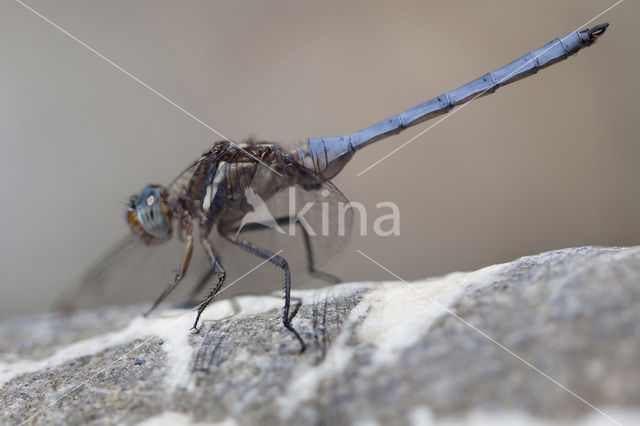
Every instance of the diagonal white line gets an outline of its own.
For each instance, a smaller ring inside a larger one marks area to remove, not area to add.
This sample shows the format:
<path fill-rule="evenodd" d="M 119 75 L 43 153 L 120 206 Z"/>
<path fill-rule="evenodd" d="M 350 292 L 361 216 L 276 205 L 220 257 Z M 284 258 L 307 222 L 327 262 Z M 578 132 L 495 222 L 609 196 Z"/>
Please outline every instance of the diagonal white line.
<path fill-rule="evenodd" d="M 241 147 L 214 128 L 200 119 L 196 116 L 149 85 L 110 59 L 73 35 L 49 19 L 20 0 L 14 0 L 19 4 L 61 32 L 105 61 L 130 78 L 144 87 L 170 104 L 194 120 L 247 154 L 247 155 L 270 169 L 281 177 L 283 175 Z"/>
<path fill-rule="evenodd" d="M 73 392 L 81 387 L 98 375 L 114 365 L 128 355 L 149 342 L 149 341 L 158 336 L 158 334 L 153 334 L 130 350 L 115 359 L 80 383 L 64 393 L 49 404 L 17 425 L 22 426 L 41 414 L 53 406 Z M 280 250 L 269 258 L 263 261 L 253 268 L 238 278 L 221 290 L 218 294 L 227 289 L 269 261 L 274 257 L 280 254 L 284 250 Z M 177 323 L 184 317 L 196 311 L 205 302 L 202 302 L 190 310 L 180 315 L 161 330 L 165 330 L 170 328 Z"/>
<path fill-rule="evenodd" d="M 622 426 L 619 422 L 603 411 L 587 401 L 565 386 L 544 372 L 539 369 L 522 357 L 471 324 L 443 305 L 403 279 L 399 276 L 372 258 L 356 248 L 357 252 L 390 274 L 410 288 L 420 294 L 428 300 L 432 302 L 442 309 L 447 313 L 451 315 L 505 351 L 526 365 L 540 374 L 544 377 L 596 411 L 617 425 Z"/>
<path fill-rule="evenodd" d="M 446 115 L 399 146 L 363 170 L 356 174 L 357 178 L 363 174 L 403 148 L 445 120 L 451 117 L 455 114 L 474 101 L 479 97 L 483 96 L 489 89 L 488 89 L 478 94 L 462 105 L 456 108 Z M 588 25 L 624 1 L 625 0 L 618 0 L 617 2 L 580 26 L 575 31 Z M 531 62 L 533 60 L 529 60 L 498 82 L 499 84 L 507 80 L 516 73 Z M 556 46 L 560 42 L 556 42 L 542 53 L 546 52 Z"/>

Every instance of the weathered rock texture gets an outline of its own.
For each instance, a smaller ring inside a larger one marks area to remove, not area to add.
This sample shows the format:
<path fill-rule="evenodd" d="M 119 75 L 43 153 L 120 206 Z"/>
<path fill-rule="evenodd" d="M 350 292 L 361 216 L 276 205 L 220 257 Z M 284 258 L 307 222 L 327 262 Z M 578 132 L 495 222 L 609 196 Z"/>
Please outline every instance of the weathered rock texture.
<path fill-rule="evenodd" d="M 345 424 L 364 421 L 386 424 L 424 424 L 453 418 L 469 424 L 499 418 L 509 423 L 553 422 L 610 424 L 630 422 L 640 411 L 640 248 L 607 248 L 587 247 L 549 252 L 476 271 L 411 283 L 347 284 L 296 293 L 304 301 L 294 322 L 309 346 L 301 355 L 297 341 L 280 325 L 281 300 L 272 296 L 248 297 L 214 303 L 206 312 L 206 320 L 199 335 L 188 331 L 195 314 L 186 310 L 167 310 L 145 320 L 137 314 L 144 308 L 110 308 L 65 318 L 46 315 L 0 323 L 0 423 L 76 424 L 224 422 L 228 424 Z"/>

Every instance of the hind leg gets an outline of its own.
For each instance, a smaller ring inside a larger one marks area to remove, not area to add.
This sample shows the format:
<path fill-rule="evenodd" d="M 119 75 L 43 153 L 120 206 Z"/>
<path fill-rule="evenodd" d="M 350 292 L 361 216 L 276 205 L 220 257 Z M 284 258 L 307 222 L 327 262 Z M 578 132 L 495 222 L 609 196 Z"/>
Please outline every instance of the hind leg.
<path fill-rule="evenodd" d="M 284 274 L 284 292 L 285 300 L 283 312 L 283 324 L 296 338 L 300 342 L 301 348 L 300 353 L 304 352 L 306 346 L 302 338 L 292 325 L 291 322 L 298 310 L 297 308 L 293 310 L 293 315 L 290 315 L 291 295 L 291 283 L 290 270 L 287 261 L 277 253 L 271 253 L 270 251 L 263 249 L 248 241 L 231 237 L 228 234 L 221 231 L 221 235 L 235 245 L 256 256 L 266 260 L 272 263 L 283 270 Z"/>

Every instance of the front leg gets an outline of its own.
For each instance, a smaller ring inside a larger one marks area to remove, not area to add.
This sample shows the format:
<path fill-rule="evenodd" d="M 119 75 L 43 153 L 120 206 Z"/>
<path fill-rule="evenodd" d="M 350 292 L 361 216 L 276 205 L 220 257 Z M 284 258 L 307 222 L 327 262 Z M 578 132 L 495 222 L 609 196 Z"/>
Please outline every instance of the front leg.
<path fill-rule="evenodd" d="M 191 217 L 185 212 L 181 219 L 182 236 L 186 243 L 183 259 L 180 267 L 174 278 L 174 282 L 157 298 L 150 309 L 143 314 L 146 316 L 154 310 L 181 282 L 187 271 L 192 257 L 193 249 L 192 224 Z"/>

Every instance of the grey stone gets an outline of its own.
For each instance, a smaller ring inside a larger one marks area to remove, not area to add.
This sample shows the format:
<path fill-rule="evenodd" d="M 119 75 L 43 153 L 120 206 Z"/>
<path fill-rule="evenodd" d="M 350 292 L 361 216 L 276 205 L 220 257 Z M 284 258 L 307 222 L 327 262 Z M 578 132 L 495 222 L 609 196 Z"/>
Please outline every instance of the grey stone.
<path fill-rule="evenodd" d="M 616 424 L 640 412 L 640 247 L 616 248 L 585 247 L 548 252 L 473 272 L 455 274 L 408 284 L 401 282 L 343 284 L 322 289 L 296 292 L 303 302 L 294 322 L 307 344 L 307 352 L 300 354 L 298 342 L 281 326 L 281 300 L 268 295 L 216 301 L 208 308 L 200 334 L 188 330 L 195 314 L 187 310 L 166 310 L 145 319 L 138 315 L 145 307 L 106 308 L 62 318 L 49 314 L 0 322 L 0 421 L 4 424 L 108 424 L 222 422 L 233 424 L 347 424 L 366 421 L 384 424 L 421 424 L 452 419 L 474 423 L 505 415 L 516 422 L 528 419 L 544 422 L 588 421 L 592 424 Z"/>

